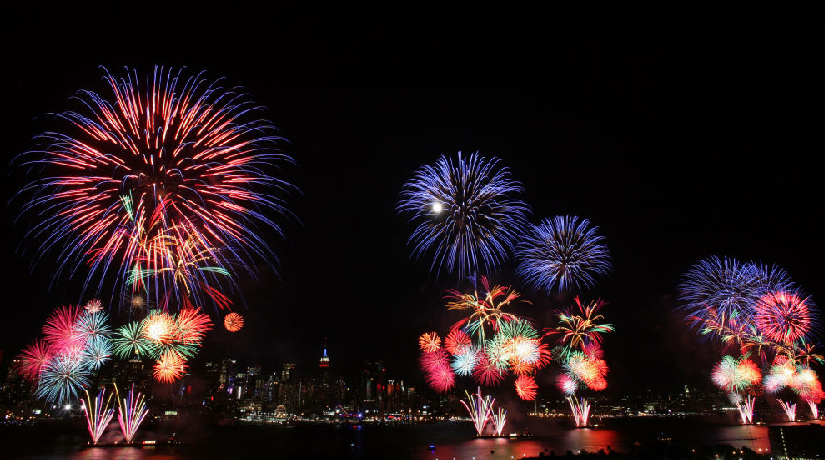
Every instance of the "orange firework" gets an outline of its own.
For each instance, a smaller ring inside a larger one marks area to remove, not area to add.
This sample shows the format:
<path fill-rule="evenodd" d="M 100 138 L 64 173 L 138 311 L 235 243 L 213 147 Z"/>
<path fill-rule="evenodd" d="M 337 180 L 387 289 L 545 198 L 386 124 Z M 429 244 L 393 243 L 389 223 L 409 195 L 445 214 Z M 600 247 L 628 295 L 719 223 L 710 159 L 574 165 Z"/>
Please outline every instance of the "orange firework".
<path fill-rule="evenodd" d="M 436 351 L 441 348 L 441 339 L 436 332 L 429 332 L 421 335 L 419 339 L 419 345 L 422 351 L 426 353 L 432 353 Z"/>
<path fill-rule="evenodd" d="M 516 379 L 515 384 L 515 388 L 518 395 L 522 400 L 534 400 L 536 396 L 538 387 L 533 376 L 522 375 Z"/>
<path fill-rule="evenodd" d="M 184 375 L 187 366 L 184 359 L 180 355 L 170 350 L 169 352 L 163 353 L 157 362 L 154 367 L 154 377 L 158 382 L 170 384 Z"/>
<path fill-rule="evenodd" d="M 243 328 L 244 324 L 244 320 L 242 316 L 238 313 L 232 312 L 225 316 L 224 321 L 224 325 L 227 330 L 231 332 L 236 332 Z"/>
<path fill-rule="evenodd" d="M 164 344 L 170 344 L 176 338 L 176 327 L 175 320 L 168 314 L 164 312 L 156 312 L 148 315 L 144 328 L 144 333 L 147 338 L 155 343 Z"/>

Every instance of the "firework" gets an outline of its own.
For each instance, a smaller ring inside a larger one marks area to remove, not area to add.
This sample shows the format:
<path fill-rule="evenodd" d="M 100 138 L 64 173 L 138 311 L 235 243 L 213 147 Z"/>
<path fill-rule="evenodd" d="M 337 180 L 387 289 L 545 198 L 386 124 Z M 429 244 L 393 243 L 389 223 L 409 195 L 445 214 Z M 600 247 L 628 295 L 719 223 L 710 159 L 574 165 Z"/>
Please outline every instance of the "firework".
<path fill-rule="evenodd" d="M 114 408 L 109 406 L 111 399 L 111 394 L 104 399 L 105 390 L 101 389 L 93 404 L 89 395 L 88 391 L 85 391 L 86 396 L 86 400 L 81 399 L 82 404 L 86 418 L 89 432 L 92 438 L 93 444 L 96 444 L 113 417 L 114 412 Z"/>
<path fill-rule="evenodd" d="M 602 340 L 601 334 L 604 333 L 614 331 L 614 327 L 610 324 L 600 324 L 596 322 L 604 319 L 603 315 L 596 313 L 608 303 L 600 298 L 584 306 L 577 295 L 574 300 L 579 309 L 580 314 L 574 314 L 571 307 L 565 312 L 558 312 L 558 317 L 560 324 L 554 331 L 561 334 L 559 341 L 571 350 L 577 348 L 585 350 L 586 346 L 591 343 L 600 344 Z"/>
<path fill-rule="evenodd" d="M 167 345 L 173 342 L 176 337 L 177 329 L 173 315 L 163 312 L 155 310 L 150 312 L 146 319 L 142 331 L 146 338 L 158 345 Z"/>
<path fill-rule="evenodd" d="M 54 349 L 72 349 L 82 347 L 85 338 L 81 332 L 76 326 L 81 310 L 78 308 L 70 305 L 58 308 L 51 314 L 42 330 L 45 339 Z"/>
<path fill-rule="evenodd" d="M 477 355 L 477 361 L 475 369 L 473 371 L 473 377 L 475 381 L 485 386 L 494 386 L 499 384 L 504 378 L 504 373 L 501 367 L 495 361 L 490 359 L 485 352 L 479 352 Z"/>
<path fill-rule="evenodd" d="M 518 246 L 517 255 L 519 262 L 517 273 L 529 284 L 550 294 L 556 289 L 560 292 L 573 288 L 580 289 L 595 286 L 595 276 L 604 276 L 610 269 L 610 257 L 608 249 L 603 243 L 604 238 L 597 234 L 598 227 L 591 227 L 588 219 L 579 220 L 577 216 L 557 216 L 551 219 L 546 219 L 538 225 L 533 226 Z"/>
<path fill-rule="evenodd" d="M 592 390 L 599 391 L 606 388 L 606 382 L 605 377 L 608 371 L 608 368 L 603 360 L 591 358 L 577 351 L 572 353 L 564 365 L 564 368 L 571 377 L 582 383 Z"/>
<path fill-rule="evenodd" d="M 572 396 L 577 391 L 578 385 L 575 379 L 566 374 L 560 374 L 556 381 L 557 386 L 562 393 L 566 396 Z"/>
<path fill-rule="evenodd" d="M 682 307 L 694 325 L 698 325 L 702 334 L 717 337 L 727 335 L 740 341 L 743 334 L 748 334 L 753 321 L 754 305 L 767 291 L 793 289 L 793 283 L 782 269 L 772 266 L 770 267 L 753 263 L 743 263 L 731 258 L 720 259 L 714 256 L 695 264 L 684 276 L 679 288 Z"/>
<path fill-rule="evenodd" d="M 458 355 L 462 354 L 470 348 L 472 342 L 469 336 L 462 330 L 458 328 L 452 328 L 445 338 L 444 343 L 445 348 L 451 355 Z"/>
<path fill-rule="evenodd" d="M 84 308 L 88 313 L 92 314 L 97 313 L 102 311 L 102 303 L 100 300 L 96 299 L 90 299 L 92 300 L 88 301 Z"/>
<path fill-rule="evenodd" d="M 755 363 L 745 358 L 736 359 L 731 356 L 726 355 L 715 367 L 711 375 L 713 382 L 720 388 L 730 393 L 742 393 L 749 387 L 759 383 L 762 379 L 761 372 Z"/>
<path fill-rule="evenodd" d="M 498 331 L 503 322 L 519 320 L 515 315 L 502 312 L 502 308 L 509 305 L 519 298 L 520 294 L 513 289 L 497 285 L 491 288 L 487 278 L 483 275 L 480 280 L 486 294 L 480 298 L 477 292 L 470 294 L 463 294 L 455 290 L 447 291 L 447 298 L 452 300 L 446 303 L 448 310 L 467 310 L 471 312 L 470 316 L 456 323 L 453 328 L 462 327 L 466 331 L 477 336 L 478 343 L 482 345 L 486 338 L 486 329 L 490 328 L 494 331 Z"/>
<path fill-rule="evenodd" d="M 87 341 L 86 347 L 84 349 L 84 357 L 90 370 L 99 370 L 102 365 L 111 359 L 112 353 L 112 345 L 109 338 L 101 336 L 99 336 Z"/>
<path fill-rule="evenodd" d="M 794 422 L 796 417 L 796 403 L 787 402 L 782 400 L 779 400 L 780 405 L 785 413 L 787 418 L 789 422 Z"/>
<path fill-rule="evenodd" d="M 573 413 L 576 426 L 579 427 L 587 426 L 590 412 L 590 405 L 583 397 L 578 400 L 572 396 L 568 396 L 567 399 Z"/>
<path fill-rule="evenodd" d="M 244 324 L 244 320 L 242 316 L 237 313 L 233 312 L 226 315 L 224 319 L 224 325 L 226 329 L 230 332 L 236 332 L 243 328 Z"/>
<path fill-rule="evenodd" d="M 404 185 L 397 208 L 398 212 L 408 214 L 417 225 L 409 240 L 410 244 L 414 246 L 413 257 L 418 258 L 425 253 L 432 252 L 434 256 L 431 269 L 439 273 L 443 268 L 449 273 L 457 272 L 460 279 L 466 275 L 492 271 L 507 259 L 508 253 L 519 237 L 526 223 L 525 214 L 529 212 L 527 205 L 515 198 L 522 190 L 519 183 L 511 180 L 509 170 L 498 166 L 499 160 L 495 158 L 489 160 L 474 153 L 466 160 L 459 151 L 456 162 L 441 155 L 434 165 L 427 165 L 418 170 L 413 179 Z"/>
<path fill-rule="evenodd" d="M 518 395 L 522 400 L 527 400 L 531 401 L 535 399 L 537 392 L 538 387 L 533 376 L 522 375 L 516 379 L 515 384 L 515 388 Z"/>
<path fill-rule="evenodd" d="M 431 353 L 441 348 L 441 339 L 436 332 L 430 332 L 421 335 L 419 339 L 419 346 L 422 351 L 426 353 Z"/>
<path fill-rule="evenodd" d="M 294 187 L 274 175 L 279 166 L 293 161 L 275 148 L 281 140 L 271 123 L 256 116 L 261 110 L 236 89 L 227 90 L 199 74 L 187 77 L 183 71 L 156 67 L 145 79 L 128 69 L 119 78 L 106 71 L 104 75 L 112 94 L 110 98 L 88 90 L 78 93 L 79 110 L 58 114 L 56 122 L 65 125 L 39 136 L 41 146 L 21 156 L 20 164 L 39 175 L 23 190 L 34 198 L 23 205 L 22 213 L 38 217 L 27 231 L 26 241 L 36 241 L 36 259 L 55 249 L 65 262 L 55 270 L 55 279 L 82 264 L 90 266 L 84 288 L 93 288 L 94 279 L 101 280 L 95 290 L 102 290 L 104 278 L 125 289 L 133 273 L 152 274 L 153 280 L 142 279 L 139 287 L 158 296 L 172 291 L 176 296 L 211 297 L 199 286 L 225 282 L 236 268 L 252 274 L 255 270 L 252 260 L 261 257 L 273 264 L 277 260 L 258 230 L 264 226 L 283 233 L 271 216 L 287 214 L 281 193 Z"/>
<path fill-rule="evenodd" d="M 194 309 L 183 309 L 177 314 L 176 321 L 176 340 L 182 343 L 200 345 L 205 337 L 206 332 L 212 329 L 213 325 L 208 315 L 201 313 Z"/>
<path fill-rule="evenodd" d="M 790 344 L 808 335 L 812 328 L 814 319 L 812 301 L 808 298 L 804 298 L 796 292 L 777 291 L 779 292 L 768 292 L 755 303 L 755 310 L 754 321 L 759 332 L 763 334 L 770 340 L 781 343 Z"/>
<path fill-rule="evenodd" d="M 422 353 L 420 361 L 421 367 L 425 374 L 425 379 L 432 388 L 441 393 L 445 393 L 455 385 L 455 376 L 450 364 L 448 355 L 444 349 L 440 348 L 435 351 L 428 353 Z"/>
<path fill-rule="evenodd" d="M 114 351 L 117 356 L 125 359 L 130 358 L 134 355 L 138 357 L 149 356 L 156 356 L 158 353 L 158 346 L 152 341 L 147 338 L 143 333 L 145 321 L 136 321 L 127 324 L 117 329 L 112 340 L 114 347 Z"/>
<path fill-rule="evenodd" d="M 35 382 L 39 379 L 42 369 L 51 358 L 52 354 L 47 343 L 41 340 L 37 340 L 32 344 L 23 349 L 19 357 L 20 363 L 18 367 L 18 371 L 22 377 L 30 381 Z"/>
<path fill-rule="evenodd" d="M 454 355 L 451 365 L 455 373 L 460 376 L 467 376 L 471 375 L 477 364 L 478 360 L 478 350 L 472 347 L 463 348 L 463 352 L 459 354 Z"/>
<path fill-rule="evenodd" d="M 169 351 L 167 351 L 161 355 L 160 359 L 156 363 L 154 367 L 153 376 L 158 382 L 163 383 L 170 384 L 179 379 L 185 374 L 187 365 L 186 366 L 185 361 L 179 354 Z"/>
<path fill-rule="evenodd" d="M 131 443 L 136 432 L 148 412 L 143 396 L 139 392 L 135 393 L 134 384 L 132 384 L 131 388 L 128 392 L 126 397 L 121 400 L 118 393 L 118 421 L 123 435 L 127 443 Z"/>
<path fill-rule="evenodd" d="M 42 366 L 37 388 L 34 393 L 36 397 L 45 399 L 53 404 L 65 404 L 77 397 L 79 391 L 89 386 L 90 373 L 87 364 L 79 354 L 62 352 L 55 355 Z"/>
<path fill-rule="evenodd" d="M 483 397 L 479 386 L 477 393 L 471 395 L 465 391 L 469 404 L 462 400 L 461 402 L 468 411 L 472 420 L 478 436 L 481 436 L 487 423 L 492 416 L 493 411 L 493 407 L 495 400 L 490 398 L 490 396 Z"/>
<path fill-rule="evenodd" d="M 502 436 L 504 428 L 506 421 L 506 414 L 507 412 L 504 408 L 500 407 L 491 413 L 491 418 L 495 432 L 496 436 Z"/>

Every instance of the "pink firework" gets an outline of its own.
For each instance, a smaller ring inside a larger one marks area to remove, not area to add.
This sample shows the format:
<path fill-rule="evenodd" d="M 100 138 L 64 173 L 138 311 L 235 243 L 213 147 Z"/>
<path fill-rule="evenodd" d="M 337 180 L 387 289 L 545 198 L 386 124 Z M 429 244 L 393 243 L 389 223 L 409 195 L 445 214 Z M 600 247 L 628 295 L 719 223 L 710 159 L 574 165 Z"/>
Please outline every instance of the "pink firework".
<path fill-rule="evenodd" d="M 533 376 L 522 375 L 516 379 L 515 384 L 515 389 L 519 397 L 523 400 L 527 400 L 531 401 L 535 399 L 537 392 L 538 387 Z"/>
<path fill-rule="evenodd" d="M 47 344 L 41 340 L 37 340 L 32 344 L 23 349 L 19 357 L 20 361 L 18 371 L 22 377 L 35 383 L 39 378 L 42 367 L 51 359 L 52 354 Z"/>
<path fill-rule="evenodd" d="M 444 393 L 450 389 L 455 385 L 455 376 L 450 364 L 449 357 L 445 350 L 438 348 L 435 352 L 427 353 L 422 353 L 420 360 L 421 367 L 425 375 L 425 379 L 432 388 L 439 392 Z"/>
<path fill-rule="evenodd" d="M 54 349 L 75 349 L 84 345 L 84 336 L 75 326 L 77 320 L 80 313 L 80 308 L 70 305 L 57 308 L 48 319 L 42 330 L 44 336 L 47 343 Z"/>
<path fill-rule="evenodd" d="M 480 384 L 486 386 L 492 386 L 497 385 L 505 378 L 502 370 L 494 361 L 490 360 L 486 353 L 480 352 L 477 356 L 477 363 L 472 375 L 475 380 Z"/>
<path fill-rule="evenodd" d="M 568 396 L 574 395 L 577 389 L 577 384 L 575 380 L 566 374 L 560 374 L 556 381 L 557 386 L 561 392 Z"/>
<path fill-rule="evenodd" d="M 422 334 L 419 338 L 419 345 L 421 350 L 426 353 L 432 353 L 436 351 L 441 348 L 441 339 L 436 332 L 430 332 Z"/>
<path fill-rule="evenodd" d="M 444 343 L 446 350 L 453 355 L 459 355 L 465 352 L 471 345 L 471 339 L 464 331 L 459 328 L 452 328 L 446 337 Z"/>
<path fill-rule="evenodd" d="M 798 293 L 792 292 L 779 291 L 766 293 L 756 302 L 754 320 L 758 331 L 768 339 L 775 342 L 789 344 L 808 335 L 812 328 L 812 324 L 815 318 L 811 309 L 812 303 L 810 299 L 801 297 Z"/>

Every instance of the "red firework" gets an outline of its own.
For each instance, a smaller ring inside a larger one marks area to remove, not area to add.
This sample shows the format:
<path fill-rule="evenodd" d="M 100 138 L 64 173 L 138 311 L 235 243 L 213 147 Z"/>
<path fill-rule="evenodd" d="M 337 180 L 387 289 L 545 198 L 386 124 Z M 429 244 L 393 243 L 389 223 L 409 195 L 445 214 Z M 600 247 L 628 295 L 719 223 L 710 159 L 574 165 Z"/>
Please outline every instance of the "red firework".
<path fill-rule="evenodd" d="M 160 359 L 155 363 L 153 375 L 158 382 L 167 384 L 172 383 L 184 375 L 187 367 L 186 362 L 182 357 L 173 351 L 169 351 L 161 355 Z"/>
<path fill-rule="evenodd" d="M 438 350 L 441 346 L 441 339 L 436 332 L 430 332 L 422 334 L 419 338 L 419 345 L 421 350 L 426 353 L 432 353 Z"/>
<path fill-rule="evenodd" d="M 444 343 L 446 350 L 453 355 L 459 355 L 465 352 L 467 348 L 471 346 L 472 343 L 469 335 L 459 328 L 452 328 L 446 337 Z"/>
<path fill-rule="evenodd" d="M 44 341 L 38 340 L 32 344 L 23 349 L 19 357 L 20 363 L 18 366 L 18 371 L 22 377 L 35 383 L 39 378 L 41 370 L 46 363 L 51 358 L 52 354 L 47 344 Z"/>
<path fill-rule="evenodd" d="M 439 392 L 444 393 L 450 389 L 455 385 L 455 375 L 450 365 L 449 358 L 445 350 L 439 348 L 435 352 L 427 353 L 422 353 L 420 360 L 421 367 L 424 372 L 427 383 L 434 389 Z"/>
<path fill-rule="evenodd" d="M 242 316 L 237 313 L 233 312 L 226 315 L 224 319 L 224 325 L 226 329 L 230 332 L 236 332 L 243 328 L 244 324 L 244 320 Z"/>
<path fill-rule="evenodd" d="M 503 370 L 498 367 L 495 362 L 491 361 L 484 352 L 479 352 L 477 363 L 472 375 L 475 380 L 480 384 L 486 386 L 491 386 L 498 385 L 504 378 Z"/>
<path fill-rule="evenodd" d="M 515 384 L 515 389 L 519 397 L 523 400 L 534 400 L 536 396 L 538 387 L 533 376 L 522 375 L 516 379 Z"/>
<path fill-rule="evenodd" d="M 194 309 L 185 309 L 180 311 L 177 317 L 177 340 L 184 343 L 200 343 L 205 336 L 206 332 L 212 329 L 213 325 L 208 315 L 201 313 Z"/>
<path fill-rule="evenodd" d="M 811 302 L 809 298 L 803 298 L 795 292 L 768 292 L 756 302 L 754 320 L 759 332 L 772 341 L 786 344 L 790 344 L 801 338 L 805 337 L 811 330 L 814 317 L 810 307 Z"/>

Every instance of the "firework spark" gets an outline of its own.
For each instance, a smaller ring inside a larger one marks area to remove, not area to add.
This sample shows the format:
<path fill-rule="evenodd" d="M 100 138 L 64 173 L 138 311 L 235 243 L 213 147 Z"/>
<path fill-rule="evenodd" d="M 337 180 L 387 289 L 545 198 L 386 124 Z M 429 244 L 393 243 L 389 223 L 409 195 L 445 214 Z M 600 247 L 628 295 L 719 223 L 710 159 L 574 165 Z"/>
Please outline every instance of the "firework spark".
<path fill-rule="evenodd" d="M 43 398 L 52 403 L 59 404 L 65 404 L 77 397 L 79 391 L 89 386 L 90 373 L 87 364 L 79 354 L 62 352 L 55 355 L 43 365 L 35 395 L 39 398 Z"/>
<path fill-rule="evenodd" d="M 131 443 L 137 430 L 148 412 L 143 396 L 139 392 L 135 393 L 134 384 L 132 384 L 131 388 L 128 392 L 126 397 L 121 400 L 118 393 L 118 421 L 123 435 L 127 443 Z"/>
<path fill-rule="evenodd" d="M 79 110 L 62 112 L 55 121 L 64 125 L 37 138 L 42 145 L 19 157 L 20 164 L 38 175 L 20 194 L 30 194 L 33 198 L 23 205 L 22 214 L 36 216 L 26 235 L 26 240 L 35 242 L 36 260 L 56 251 L 65 262 L 54 273 L 55 280 L 81 264 L 90 266 L 84 289 L 103 290 L 104 279 L 125 289 L 135 274 L 152 273 L 152 280 L 142 279 L 139 287 L 159 297 L 172 291 L 176 296 L 211 297 L 197 287 L 230 281 L 226 274 L 240 270 L 254 275 L 254 259 L 261 258 L 273 264 L 277 260 L 258 230 L 267 227 L 283 234 L 271 216 L 288 215 L 281 195 L 294 187 L 274 175 L 280 165 L 292 163 L 292 159 L 276 150 L 280 140 L 276 128 L 256 115 L 261 110 L 236 89 L 225 90 L 218 81 L 210 82 L 200 74 L 187 77 L 183 70 L 155 68 L 142 86 L 136 71 L 128 70 L 119 78 L 106 71 L 105 79 L 112 92 L 110 98 L 88 90 L 78 93 Z"/>
<path fill-rule="evenodd" d="M 779 292 L 768 292 L 757 301 L 754 306 L 755 311 L 754 320 L 758 331 L 770 340 L 785 344 L 790 344 L 807 336 L 811 331 L 814 320 L 813 305 L 810 298 L 805 298 L 795 292 L 777 291 Z"/>
<path fill-rule="evenodd" d="M 481 392 L 481 388 L 479 386 L 476 394 L 471 395 L 465 391 L 469 404 L 462 400 L 461 402 L 465 407 L 469 413 L 474 425 L 477 435 L 481 436 L 487 423 L 491 419 L 493 412 L 493 407 L 495 400 L 489 396 L 483 397 Z"/>
<path fill-rule="evenodd" d="M 518 246 L 517 255 L 519 262 L 517 273 L 529 284 L 550 294 L 556 289 L 560 292 L 573 288 L 580 289 L 595 286 L 595 276 L 603 276 L 610 271 L 610 257 L 608 249 L 602 242 L 604 238 L 597 234 L 598 227 L 590 227 L 589 220 L 573 216 L 556 216 L 533 227 Z"/>
<path fill-rule="evenodd" d="M 104 398 L 105 390 L 101 389 L 93 404 L 88 392 L 89 391 L 85 391 L 86 396 L 86 400 L 81 399 L 83 409 L 86 417 L 88 430 L 92 438 L 93 444 L 96 444 L 113 417 L 114 412 L 114 408 L 109 406 L 111 399 L 111 394 L 108 395 L 108 398 Z"/>
<path fill-rule="evenodd" d="M 39 379 L 42 369 L 51 358 L 52 353 L 47 343 L 41 340 L 37 340 L 32 344 L 23 349 L 19 357 L 20 363 L 18 367 L 18 371 L 22 377 L 30 381 L 35 382 Z"/>
<path fill-rule="evenodd" d="M 455 375 L 451 367 L 448 355 L 444 349 L 440 348 L 435 351 L 428 353 L 422 353 L 420 361 L 421 367 L 425 374 L 425 379 L 430 386 L 438 392 L 445 393 L 455 385 Z"/>
<path fill-rule="evenodd" d="M 179 355 L 171 351 L 167 351 L 161 355 L 160 359 L 156 363 L 154 367 L 153 375 L 156 380 L 161 383 L 170 384 L 179 379 L 186 373 L 187 366 L 184 359 Z"/>
<path fill-rule="evenodd" d="M 491 413 L 491 418 L 495 432 L 496 436 L 502 436 L 504 428 L 506 421 L 506 415 L 507 411 L 503 407 L 499 407 L 499 408 Z"/>
<path fill-rule="evenodd" d="M 518 239 L 526 223 L 525 214 L 529 212 L 527 205 L 515 198 L 522 190 L 520 184 L 512 180 L 508 169 L 498 167 L 499 159 L 489 160 L 475 153 L 467 159 L 458 152 L 457 161 L 441 156 L 434 165 L 427 165 L 418 170 L 413 179 L 404 185 L 397 208 L 398 212 L 408 214 L 417 225 L 408 242 L 414 246 L 413 257 L 418 258 L 425 253 L 432 252 L 434 257 L 431 269 L 439 273 L 443 269 L 462 278 L 467 275 L 492 271 L 507 259 L 509 252 Z"/>
<path fill-rule="evenodd" d="M 538 388 L 538 387 L 533 376 L 522 375 L 516 379 L 515 384 L 515 388 L 518 395 L 522 400 L 528 400 L 530 401 L 535 400 Z"/>
<path fill-rule="evenodd" d="M 240 330 L 244 325 L 244 321 L 243 316 L 237 313 L 233 312 L 228 314 L 224 318 L 224 325 L 226 329 L 230 332 L 236 332 Z"/>
<path fill-rule="evenodd" d="M 419 346 L 422 351 L 426 353 L 431 353 L 441 348 L 441 339 L 436 332 L 429 332 L 421 335 L 419 339 Z"/>

